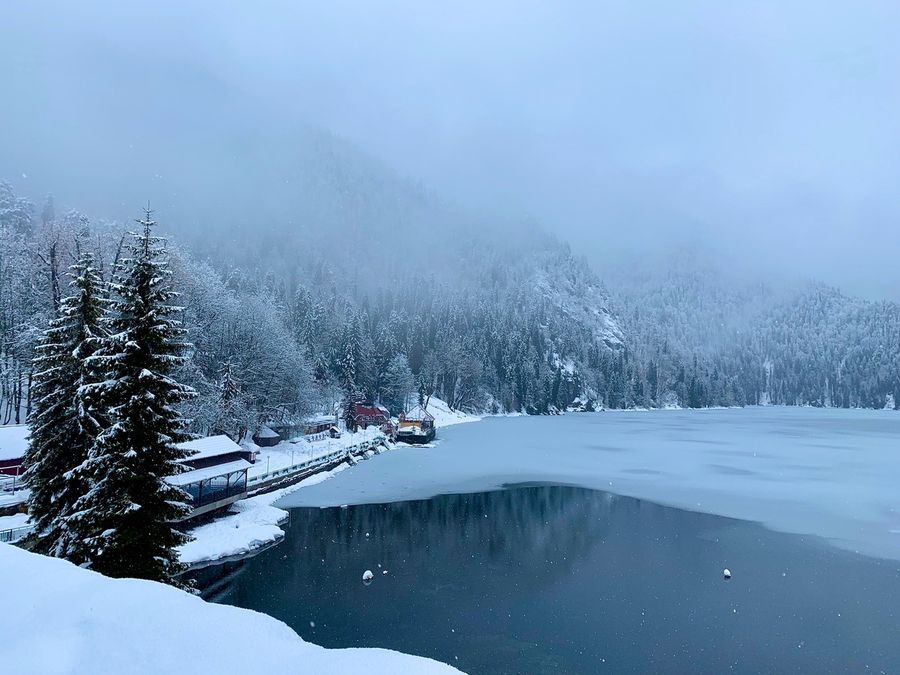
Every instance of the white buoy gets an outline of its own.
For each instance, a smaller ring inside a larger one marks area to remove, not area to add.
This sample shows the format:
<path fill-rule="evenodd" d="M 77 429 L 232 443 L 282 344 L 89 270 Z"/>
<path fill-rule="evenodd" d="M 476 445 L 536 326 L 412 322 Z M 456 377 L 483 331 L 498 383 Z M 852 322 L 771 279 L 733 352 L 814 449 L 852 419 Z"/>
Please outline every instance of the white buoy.
<path fill-rule="evenodd" d="M 727 568 L 725 568 L 723 572 L 724 579 L 727 580 L 731 579 L 732 575 L 731 571 Z"/>
<path fill-rule="evenodd" d="M 366 570 L 363 574 L 362 578 L 364 582 L 371 582 L 374 577 L 374 573 L 370 570 Z"/>

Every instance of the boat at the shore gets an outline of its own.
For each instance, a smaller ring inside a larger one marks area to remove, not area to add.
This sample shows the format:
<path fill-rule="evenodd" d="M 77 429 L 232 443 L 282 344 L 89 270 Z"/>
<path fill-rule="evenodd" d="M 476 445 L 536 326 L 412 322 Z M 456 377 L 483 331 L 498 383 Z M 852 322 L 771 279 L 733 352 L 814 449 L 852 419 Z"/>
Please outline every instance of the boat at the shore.
<path fill-rule="evenodd" d="M 434 416 L 430 414 L 424 406 L 417 405 L 399 416 L 399 426 L 396 432 L 396 441 L 405 443 L 419 445 L 428 443 L 434 439 L 436 435 Z"/>
<path fill-rule="evenodd" d="M 432 441 L 436 436 L 436 432 L 434 428 L 426 429 L 416 426 L 408 426 L 397 430 L 396 437 L 396 441 L 416 445 L 426 444 Z"/>

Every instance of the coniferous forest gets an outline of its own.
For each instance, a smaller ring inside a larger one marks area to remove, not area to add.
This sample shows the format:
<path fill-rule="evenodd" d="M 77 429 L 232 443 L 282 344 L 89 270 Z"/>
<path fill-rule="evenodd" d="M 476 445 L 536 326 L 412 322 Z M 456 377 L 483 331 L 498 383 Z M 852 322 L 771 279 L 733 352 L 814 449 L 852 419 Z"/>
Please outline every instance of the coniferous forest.
<path fill-rule="evenodd" d="M 177 404 L 193 433 L 223 432 L 235 437 L 262 421 L 293 421 L 313 411 L 331 409 L 348 393 L 383 403 L 396 414 L 413 401 L 434 395 L 466 411 L 552 413 L 570 408 L 693 407 L 769 404 L 880 408 L 900 402 L 900 309 L 895 303 L 862 301 L 816 283 L 776 292 L 762 284 L 736 284 L 702 270 L 680 270 L 638 280 L 617 278 L 611 294 L 590 266 L 532 224 L 505 223 L 484 235 L 470 216 L 454 212 L 413 188 L 370 168 L 333 175 L 331 191 L 359 201 L 349 213 L 332 217 L 326 238 L 321 227 L 229 226 L 220 236 L 200 238 L 158 213 L 160 231 L 171 234 L 166 255 L 179 296 L 175 316 L 190 346 L 172 370 L 195 394 Z M 78 288 L 67 287 L 71 266 L 80 282 L 89 268 L 99 303 L 109 302 L 115 272 L 128 252 L 130 226 L 56 207 L 52 196 L 35 201 L 2 184 L 0 198 L 0 423 L 17 423 L 39 414 L 37 373 L 47 358 L 47 331 L 86 330 L 63 324 L 74 309 Z"/>

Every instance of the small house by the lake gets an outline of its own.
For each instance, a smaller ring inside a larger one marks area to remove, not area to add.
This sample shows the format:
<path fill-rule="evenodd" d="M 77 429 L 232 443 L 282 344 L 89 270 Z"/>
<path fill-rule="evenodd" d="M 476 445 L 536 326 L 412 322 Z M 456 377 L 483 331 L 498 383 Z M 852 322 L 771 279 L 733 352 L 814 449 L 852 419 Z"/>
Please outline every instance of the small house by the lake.
<path fill-rule="evenodd" d="M 334 415 L 320 415 L 307 419 L 303 427 L 303 433 L 307 438 L 312 437 L 320 437 L 329 436 L 334 438 L 340 437 L 340 433 L 336 419 Z"/>
<path fill-rule="evenodd" d="M 252 437 L 253 442 L 260 447 L 272 447 L 278 444 L 282 439 L 279 433 L 267 426 L 261 425 Z"/>
<path fill-rule="evenodd" d="M 30 431 L 28 425 L 12 425 L 0 426 L 0 474 L 14 476 L 22 475 L 24 458 L 28 447 L 28 438 Z"/>
<path fill-rule="evenodd" d="M 253 456 L 249 450 L 244 449 L 225 435 L 217 435 L 180 443 L 177 447 L 189 453 L 188 457 L 181 461 L 187 470 L 165 480 L 171 484 L 179 486 L 191 496 L 193 509 L 186 519 L 197 517 L 225 507 L 247 496 L 247 474 L 252 465 Z"/>
<path fill-rule="evenodd" d="M 385 407 L 378 405 L 370 405 L 362 403 L 354 403 L 351 409 L 350 418 L 353 428 L 365 429 L 372 425 L 380 428 L 390 423 L 390 413 Z"/>

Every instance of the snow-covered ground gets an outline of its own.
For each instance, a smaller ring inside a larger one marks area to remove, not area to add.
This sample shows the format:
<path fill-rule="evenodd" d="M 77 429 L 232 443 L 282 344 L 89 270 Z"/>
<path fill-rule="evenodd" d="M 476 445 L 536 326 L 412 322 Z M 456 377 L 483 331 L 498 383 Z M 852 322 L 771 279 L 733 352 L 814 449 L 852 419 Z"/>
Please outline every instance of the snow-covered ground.
<path fill-rule="evenodd" d="M 15 492 L 11 491 L 0 491 L 0 507 L 7 507 L 25 503 L 28 499 L 29 491 L 26 489 L 17 489 Z"/>
<path fill-rule="evenodd" d="M 332 506 L 426 498 L 439 494 L 484 491 L 512 483 L 539 482 L 577 485 L 650 500 L 669 505 L 760 522 L 779 531 L 823 536 L 843 548 L 900 560 L 900 413 L 885 411 L 770 407 L 741 409 L 583 413 L 549 417 L 487 418 L 481 423 L 445 429 L 432 449 L 398 449 L 326 482 L 284 496 L 276 506 Z"/>
<path fill-rule="evenodd" d="M 325 456 L 337 450 L 345 449 L 353 445 L 378 439 L 385 435 L 374 426 L 367 429 L 351 433 L 345 431 L 339 439 L 333 439 L 329 438 L 312 442 L 304 440 L 290 441 L 283 441 L 272 447 L 260 447 L 250 443 L 244 445 L 258 453 L 256 461 L 248 473 L 249 478 L 261 477 L 269 473 L 274 473 L 303 462 Z"/>
<path fill-rule="evenodd" d="M 28 523 L 29 517 L 27 513 L 17 513 L 17 514 L 6 516 L 0 516 L 0 530 L 4 530 L 25 527 Z"/>
<path fill-rule="evenodd" d="M 327 649 L 305 642 L 285 624 L 262 613 L 211 603 L 166 585 L 141 580 L 108 578 L 58 559 L 33 554 L 6 544 L 0 544 L 0 578 L 15 582 L 5 584 L 0 621 L 0 644 L 4 645 L 0 672 L 18 675 L 100 675 L 186 673 L 201 675 L 246 674 L 252 673 L 283 674 L 364 673 L 368 675 L 406 673 L 440 674 L 460 672 L 443 663 L 382 649 Z"/>
<path fill-rule="evenodd" d="M 435 427 L 441 428 L 463 423 L 479 421 L 481 417 L 450 409 L 448 405 L 442 400 L 432 396 L 429 401 L 427 409 L 429 413 L 433 415 L 435 419 Z"/>
<path fill-rule="evenodd" d="M 232 507 L 229 514 L 190 531 L 194 539 L 180 548 L 180 559 L 186 564 L 194 566 L 247 554 L 265 547 L 283 538 L 284 532 L 279 526 L 288 516 L 287 512 L 271 505 L 288 493 L 319 483 L 349 467 L 342 465 L 330 471 L 317 474 L 293 486 L 237 502 Z M 351 434 L 345 432 L 340 439 L 328 439 L 311 443 L 284 441 L 271 448 L 255 448 L 260 453 L 253 468 L 249 470 L 250 477 L 260 477 L 288 468 L 306 460 L 327 455 L 336 450 L 380 438 L 382 433 L 374 427 Z M 436 426 L 444 427 L 467 422 L 479 421 L 479 417 L 452 410 L 441 400 L 432 397 L 428 409 L 435 417 Z"/>
<path fill-rule="evenodd" d="M 230 509 L 228 514 L 191 530 L 190 534 L 194 539 L 180 548 L 179 557 L 186 564 L 193 566 L 242 555 L 261 549 L 283 538 L 284 532 L 279 526 L 288 516 L 286 511 L 272 506 L 273 502 L 287 493 L 308 485 L 315 484 L 348 467 L 342 464 L 334 469 L 317 474 L 293 486 L 236 502 Z M 255 464 L 248 472 L 250 479 L 263 478 L 306 461 L 326 456 L 337 450 L 344 450 L 354 445 L 383 438 L 383 434 L 376 427 L 354 433 L 344 433 L 341 438 L 322 440 L 310 443 L 304 440 L 294 442 L 284 441 L 270 448 L 255 448 L 260 453 Z"/>
<path fill-rule="evenodd" d="M 274 502 L 290 492 L 306 486 L 314 485 L 348 468 L 346 463 L 328 471 L 317 474 L 292 486 L 236 502 L 231 509 L 231 513 L 194 529 L 190 533 L 194 540 L 180 547 L 179 556 L 184 564 L 201 566 L 218 560 L 245 555 L 268 546 L 283 538 L 286 533 L 278 526 L 287 519 L 288 513 L 282 509 L 272 506 Z"/>

